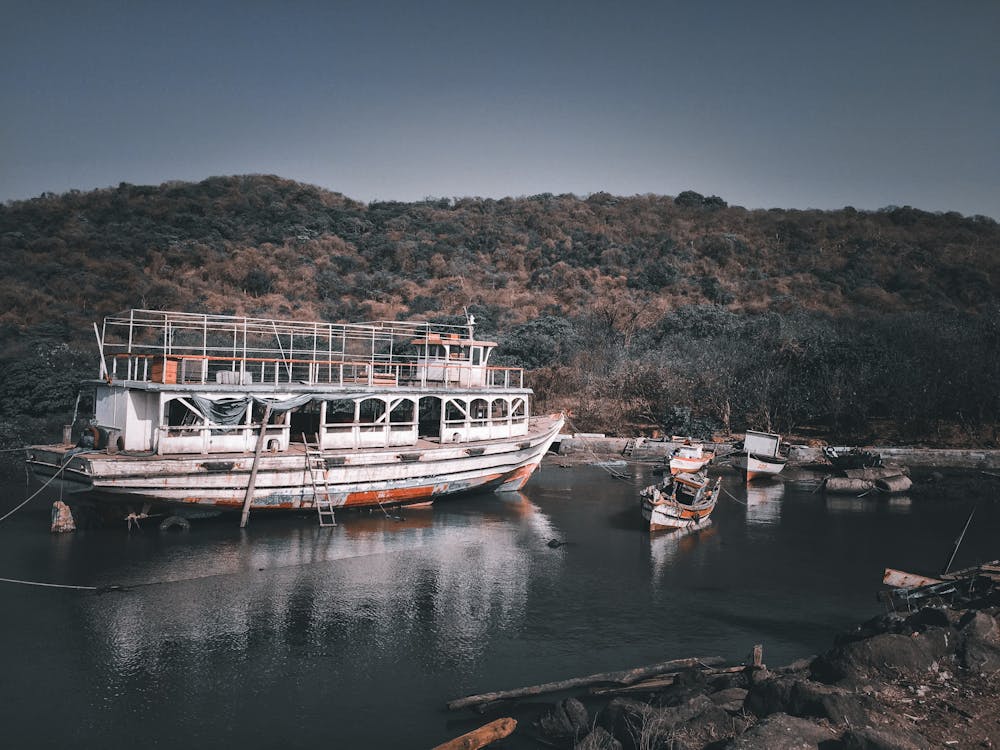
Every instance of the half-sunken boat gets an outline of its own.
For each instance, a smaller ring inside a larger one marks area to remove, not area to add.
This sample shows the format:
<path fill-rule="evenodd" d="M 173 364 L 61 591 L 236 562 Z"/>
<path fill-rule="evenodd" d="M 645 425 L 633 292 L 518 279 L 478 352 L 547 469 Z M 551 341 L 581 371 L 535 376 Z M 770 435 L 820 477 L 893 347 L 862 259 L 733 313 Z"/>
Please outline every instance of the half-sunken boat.
<path fill-rule="evenodd" d="M 668 463 L 671 474 L 692 473 L 702 470 L 714 457 L 714 452 L 705 450 L 703 444 L 686 442 L 677 448 L 671 456 Z"/>
<path fill-rule="evenodd" d="M 732 466 L 745 473 L 746 481 L 759 477 L 771 477 L 780 473 L 786 463 L 787 459 L 779 455 L 780 435 L 748 430 L 744 438 L 742 449 L 733 455 Z"/>
<path fill-rule="evenodd" d="M 425 503 L 446 495 L 475 490 L 517 491 L 526 483 L 562 427 L 562 415 L 530 416 L 530 396 L 521 368 L 492 366 L 491 358 L 497 343 L 475 339 L 472 317 L 463 327 L 409 321 L 342 324 L 265 319 L 136 309 L 107 318 L 96 332 L 100 349 L 100 378 L 84 384 L 95 389 L 95 415 L 78 443 L 30 446 L 26 462 L 38 479 L 59 481 L 66 492 L 90 492 L 100 502 L 131 506 L 131 512 L 167 505 L 175 515 L 220 509 L 265 510 L 315 508 L 323 525 L 333 525 L 335 509 Z"/>
<path fill-rule="evenodd" d="M 718 478 L 713 487 L 705 473 L 681 473 L 676 475 L 665 476 L 662 482 L 645 488 L 640 493 L 639 499 L 643 519 L 648 522 L 650 531 L 685 529 L 697 527 L 708 519 L 716 504 L 722 478 Z"/>

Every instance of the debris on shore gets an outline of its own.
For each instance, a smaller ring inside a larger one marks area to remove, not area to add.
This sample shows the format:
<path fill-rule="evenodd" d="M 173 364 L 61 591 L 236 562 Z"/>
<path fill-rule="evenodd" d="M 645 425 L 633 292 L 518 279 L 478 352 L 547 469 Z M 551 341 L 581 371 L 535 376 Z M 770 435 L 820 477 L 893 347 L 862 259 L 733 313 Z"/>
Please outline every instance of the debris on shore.
<path fill-rule="evenodd" d="M 951 602 L 940 600 L 913 612 L 882 614 L 836 637 L 833 647 L 821 655 L 772 670 L 765 665 L 758 646 L 742 666 L 720 668 L 701 660 L 681 660 L 606 675 L 603 688 L 596 685 L 598 675 L 452 701 L 449 708 L 478 708 L 484 713 L 523 714 L 517 731 L 542 746 L 581 750 L 625 750 L 643 748 L 670 750 L 733 750 L 801 748 L 864 748 L 874 750 L 1000 747 L 1000 591 L 991 586 Z M 587 686 L 575 695 L 544 706 L 513 703 L 510 698 Z M 621 682 L 618 678 L 642 673 L 642 679 Z"/>

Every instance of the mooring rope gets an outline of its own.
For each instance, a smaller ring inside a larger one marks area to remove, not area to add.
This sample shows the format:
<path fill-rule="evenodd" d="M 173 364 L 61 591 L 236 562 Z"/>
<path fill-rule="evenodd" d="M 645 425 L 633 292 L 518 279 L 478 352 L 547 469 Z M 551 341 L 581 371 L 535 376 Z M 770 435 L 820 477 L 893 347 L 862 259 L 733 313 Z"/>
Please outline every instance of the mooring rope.
<path fill-rule="evenodd" d="M 731 499 L 739 504 L 744 506 L 748 506 L 748 503 L 740 500 L 733 495 L 727 490 L 723 487 L 720 486 L 720 489 Z"/>
<path fill-rule="evenodd" d="M 102 587 L 61 584 L 41 582 L 7 578 L 0 578 L 0 582 L 12 583 L 16 584 L 55 588 L 81 590 L 97 591 Z"/>
<path fill-rule="evenodd" d="M 586 439 L 580 437 L 575 439 L 579 439 L 583 445 L 585 449 L 595 461 L 595 465 L 604 470 L 611 476 L 617 479 L 631 482 L 631 477 L 621 473 L 612 470 L 610 466 L 604 465 L 606 462 L 601 459 L 588 443 Z M 580 434 L 578 429 L 568 416 L 564 415 L 565 421 L 576 434 Z"/>

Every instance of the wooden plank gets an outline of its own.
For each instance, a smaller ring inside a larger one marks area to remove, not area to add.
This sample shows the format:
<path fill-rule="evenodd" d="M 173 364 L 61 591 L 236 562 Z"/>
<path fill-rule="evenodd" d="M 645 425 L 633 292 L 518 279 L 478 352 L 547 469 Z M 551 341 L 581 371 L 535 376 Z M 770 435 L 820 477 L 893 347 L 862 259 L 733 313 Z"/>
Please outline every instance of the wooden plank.
<path fill-rule="evenodd" d="M 509 736 L 515 729 L 518 723 L 514 718 L 504 717 L 491 722 L 479 728 L 437 746 L 432 750 L 477 750 L 499 739 Z"/>
<path fill-rule="evenodd" d="M 720 657 L 704 657 L 673 660 L 616 672 L 601 673 L 554 682 L 502 691 L 473 695 L 451 701 L 446 705 L 449 709 L 454 710 L 494 701 L 550 693 L 578 687 L 585 687 L 602 682 L 629 685 L 646 678 L 689 667 L 710 666 L 719 664 L 725 661 Z"/>
<path fill-rule="evenodd" d="M 245 528 L 247 524 L 252 499 L 254 491 L 259 462 L 263 447 L 266 439 L 267 427 L 271 411 L 271 404 L 267 403 L 265 407 L 251 471 L 246 492 L 241 519 L 240 528 Z"/>

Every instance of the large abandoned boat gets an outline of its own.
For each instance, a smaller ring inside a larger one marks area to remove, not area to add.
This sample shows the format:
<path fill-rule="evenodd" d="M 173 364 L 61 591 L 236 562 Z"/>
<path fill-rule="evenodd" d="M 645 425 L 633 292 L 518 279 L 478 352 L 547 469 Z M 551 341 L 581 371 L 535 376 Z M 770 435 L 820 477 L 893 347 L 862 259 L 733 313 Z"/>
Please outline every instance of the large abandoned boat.
<path fill-rule="evenodd" d="M 321 525 L 333 524 L 334 509 L 424 503 L 445 495 L 478 489 L 516 490 L 525 485 L 563 425 L 563 415 L 532 417 L 522 369 L 489 364 L 497 343 L 475 339 L 472 316 L 465 326 L 399 322 L 335 324 L 144 310 L 134 310 L 104 319 L 103 329 L 95 328 L 100 349 L 100 379 L 86 383 L 95 390 L 95 414 L 80 441 L 28 447 L 27 462 L 38 479 L 59 481 L 68 492 L 90 492 L 101 502 L 147 506 L 170 505 L 178 515 L 207 508 L 242 508 L 244 523 L 249 510 L 316 508 Z"/>

